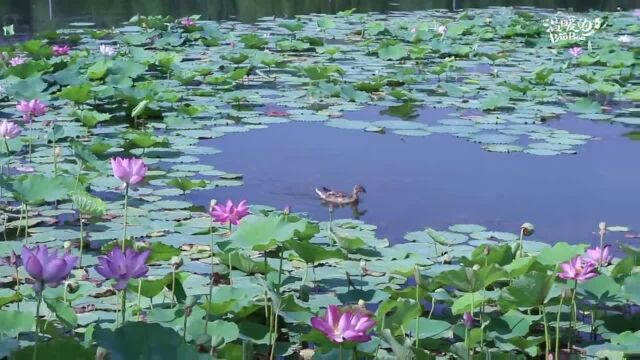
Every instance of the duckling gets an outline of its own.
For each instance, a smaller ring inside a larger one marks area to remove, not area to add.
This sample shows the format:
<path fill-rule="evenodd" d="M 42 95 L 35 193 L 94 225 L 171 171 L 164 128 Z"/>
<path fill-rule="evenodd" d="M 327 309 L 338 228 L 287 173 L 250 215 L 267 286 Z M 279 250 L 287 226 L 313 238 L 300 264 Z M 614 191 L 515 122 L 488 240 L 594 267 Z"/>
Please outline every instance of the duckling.
<path fill-rule="evenodd" d="M 351 194 L 344 192 L 336 191 L 329 189 L 325 187 L 316 188 L 315 190 L 319 197 L 324 201 L 332 205 L 342 206 L 345 205 L 355 205 L 359 202 L 360 198 L 360 193 L 366 193 L 365 188 L 361 185 L 355 185 Z"/>

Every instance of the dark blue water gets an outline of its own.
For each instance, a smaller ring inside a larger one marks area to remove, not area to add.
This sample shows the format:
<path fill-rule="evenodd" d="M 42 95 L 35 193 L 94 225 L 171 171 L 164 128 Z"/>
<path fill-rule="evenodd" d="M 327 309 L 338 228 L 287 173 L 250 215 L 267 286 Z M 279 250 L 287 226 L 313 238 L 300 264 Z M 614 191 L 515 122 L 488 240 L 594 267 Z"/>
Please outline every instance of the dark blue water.
<path fill-rule="evenodd" d="M 324 220 L 328 218 L 327 210 L 317 199 L 313 188 L 320 186 L 349 190 L 357 183 L 364 185 L 368 191 L 359 209 L 367 211 L 362 220 L 379 226 L 379 236 L 387 237 L 393 242 L 400 241 L 405 233 L 429 226 L 441 229 L 457 223 L 479 223 L 493 230 L 518 232 L 522 222 L 532 222 L 536 227 L 535 239 L 547 242 L 588 242 L 596 239 L 594 232 L 602 220 L 611 225 L 625 225 L 640 229 L 640 188 L 638 184 L 640 169 L 632 159 L 640 148 L 640 142 L 634 142 L 621 136 L 628 128 L 603 122 L 599 123 L 567 116 L 553 126 L 602 138 L 578 147 L 578 155 L 538 156 L 521 153 L 502 154 L 485 152 L 478 145 L 444 134 L 436 134 L 425 137 L 403 137 L 392 134 L 384 135 L 332 128 L 316 123 L 288 123 L 246 133 L 231 134 L 205 143 L 224 151 L 220 154 L 202 160 L 222 170 L 244 174 L 245 186 L 233 188 L 218 188 L 206 194 L 199 192 L 191 196 L 192 201 L 207 207 L 210 196 L 219 199 L 246 199 L 253 203 L 282 207 L 289 204 L 296 212 L 307 212 L 314 218 Z M 350 118 L 370 120 L 380 116 L 375 110 L 353 113 Z M 349 207 L 337 210 L 336 217 L 352 217 Z M 610 233 L 609 240 L 629 242 L 621 233 Z"/>

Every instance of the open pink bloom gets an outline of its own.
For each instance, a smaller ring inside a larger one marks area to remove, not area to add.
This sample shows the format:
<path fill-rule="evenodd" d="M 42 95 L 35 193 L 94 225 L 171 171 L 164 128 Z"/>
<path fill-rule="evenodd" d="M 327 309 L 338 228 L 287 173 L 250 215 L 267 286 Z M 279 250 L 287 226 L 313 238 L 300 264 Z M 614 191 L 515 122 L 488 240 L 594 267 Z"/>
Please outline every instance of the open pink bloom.
<path fill-rule="evenodd" d="M 570 261 L 560 264 L 562 271 L 558 274 L 560 278 L 567 280 L 575 280 L 580 283 L 597 276 L 596 267 L 594 263 L 585 261 L 581 256 L 577 256 Z"/>
<path fill-rule="evenodd" d="M 149 270 L 145 263 L 150 254 L 150 250 L 138 252 L 128 247 L 123 254 L 119 246 L 115 246 L 109 254 L 98 258 L 99 263 L 94 270 L 107 279 L 112 279 L 117 281 L 114 285 L 114 289 L 119 290 L 125 289 L 130 279 L 136 279 L 145 276 Z"/>
<path fill-rule="evenodd" d="M 312 326 L 326 335 L 328 339 L 335 343 L 354 342 L 360 343 L 368 341 L 372 338 L 368 334 L 369 330 L 374 327 L 376 322 L 365 313 L 357 310 L 341 311 L 336 305 L 330 305 L 324 317 L 312 317 L 311 322 Z"/>
<path fill-rule="evenodd" d="M 606 266 L 610 264 L 614 257 L 610 253 L 610 245 L 606 245 L 601 249 L 599 246 L 594 249 L 586 249 L 586 255 L 584 258 L 585 261 L 595 264 L 597 266 Z"/>
<path fill-rule="evenodd" d="M 56 251 L 49 252 L 47 245 L 40 245 L 31 249 L 23 245 L 21 256 L 24 268 L 35 282 L 34 287 L 37 292 L 43 291 L 45 284 L 50 287 L 57 287 L 63 280 L 67 278 L 76 264 L 78 258 L 67 253 L 63 254 L 59 256 Z"/>
<path fill-rule="evenodd" d="M 72 48 L 68 45 L 54 45 L 52 46 L 53 54 L 56 56 L 60 56 L 67 55 L 71 49 Z"/>
<path fill-rule="evenodd" d="M 584 52 L 584 50 L 580 47 L 573 47 L 569 49 L 569 54 L 574 57 L 577 57 L 583 54 Z"/>
<path fill-rule="evenodd" d="M 209 213 L 213 217 L 215 221 L 222 223 L 230 223 L 234 225 L 238 224 L 240 220 L 249 214 L 249 208 L 246 204 L 246 200 L 242 200 L 235 206 L 232 201 L 228 200 L 225 205 L 216 205 L 211 208 Z"/>
<path fill-rule="evenodd" d="M 125 183 L 126 186 L 137 184 L 143 180 L 148 169 L 143 160 L 135 158 L 124 158 L 116 157 L 111 159 L 111 164 L 114 176 Z"/>
<path fill-rule="evenodd" d="M 196 21 L 194 19 L 187 17 L 188 18 L 183 18 L 180 22 L 183 26 L 187 27 L 191 27 L 196 25 Z"/>
<path fill-rule="evenodd" d="M 41 102 L 41 101 L 37 99 L 32 100 L 28 101 L 20 100 L 16 106 L 16 109 L 22 113 L 25 121 L 29 122 L 35 117 L 44 115 L 48 110 L 45 104 Z"/>
<path fill-rule="evenodd" d="M 12 67 L 23 64 L 28 60 L 25 56 L 21 55 L 17 55 L 9 60 L 9 65 Z"/>
<path fill-rule="evenodd" d="M 0 125 L 0 138 L 7 139 L 12 139 L 20 135 L 21 131 L 21 128 L 16 124 L 15 123 L 4 120 Z"/>

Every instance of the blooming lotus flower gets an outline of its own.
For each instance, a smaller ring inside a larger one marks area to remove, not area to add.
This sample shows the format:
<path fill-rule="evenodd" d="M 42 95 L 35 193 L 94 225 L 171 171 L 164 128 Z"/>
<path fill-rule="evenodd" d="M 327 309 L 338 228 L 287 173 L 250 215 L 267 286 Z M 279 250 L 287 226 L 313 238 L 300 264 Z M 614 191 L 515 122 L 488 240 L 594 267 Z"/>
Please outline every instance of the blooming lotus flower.
<path fill-rule="evenodd" d="M 22 55 L 17 55 L 9 60 L 9 65 L 12 67 L 26 63 L 27 59 L 28 58 Z"/>
<path fill-rule="evenodd" d="M 8 139 L 12 139 L 20 135 L 21 131 L 21 128 L 16 124 L 15 123 L 4 120 L 0 125 L 0 138 L 2 138 L 6 140 Z"/>
<path fill-rule="evenodd" d="M 597 266 L 606 266 L 610 264 L 614 257 L 610 253 L 610 246 L 606 244 L 603 248 L 597 247 L 593 249 L 587 249 L 586 256 L 582 258 L 587 262 L 592 263 Z"/>
<path fill-rule="evenodd" d="M 123 158 L 117 157 L 111 159 L 111 164 L 114 176 L 124 182 L 125 186 L 133 185 L 141 182 L 144 178 L 148 169 L 143 160 L 135 158 Z"/>
<path fill-rule="evenodd" d="M 618 41 L 622 44 L 629 44 L 633 42 L 633 37 L 632 37 L 629 35 L 621 35 L 623 36 L 618 37 Z"/>
<path fill-rule="evenodd" d="M 68 45 L 54 45 L 52 46 L 53 54 L 56 56 L 60 56 L 67 55 L 71 49 L 72 48 Z"/>
<path fill-rule="evenodd" d="M 375 320 L 371 318 L 367 314 L 362 311 L 355 310 L 341 311 L 336 305 L 330 305 L 324 317 L 312 317 L 311 322 L 312 326 L 326 335 L 328 339 L 335 343 L 354 342 L 360 343 L 368 341 L 372 338 L 367 334 L 370 329 L 375 326 Z"/>
<path fill-rule="evenodd" d="M 101 54 L 110 57 L 116 55 L 117 51 L 115 47 L 114 46 L 106 45 L 100 45 L 99 50 Z"/>
<path fill-rule="evenodd" d="M 569 54 L 574 57 L 577 57 L 583 54 L 584 50 L 580 47 L 573 47 L 569 49 Z"/>
<path fill-rule="evenodd" d="M 574 280 L 580 283 L 597 276 L 596 267 L 594 263 L 585 261 L 581 256 L 577 256 L 568 262 L 560 264 L 562 271 L 559 273 L 559 277 L 566 280 Z"/>
<path fill-rule="evenodd" d="M 187 17 L 188 18 L 183 18 L 180 22 L 183 26 L 188 27 L 196 26 L 196 22 L 194 19 Z"/>
<path fill-rule="evenodd" d="M 442 35 L 444 36 L 447 33 L 448 29 L 445 25 L 441 25 L 437 28 L 437 32 Z"/>
<path fill-rule="evenodd" d="M 99 257 L 98 264 L 94 270 L 107 279 L 111 279 L 116 280 L 116 284 L 112 287 L 117 290 L 121 290 L 125 289 L 128 283 L 129 279 L 136 279 L 145 276 L 149 270 L 145 263 L 150 254 L 150 250 L 146 250 L 141 252 L 137 252 L 131 248 L 127 248 L 124 253 L 117 245 L 108 255 Z"/>
<path fill-rule="evenodd" d="M 228 200 L 225 205 L 216 205 L 211 208 L 209 212 L 212 217 L 218 222 L 223 223 L 229 223 L 235 225 L 237 225 L 241 219 L 249 214 L 249 209 L 246 204 L 246 200 L 243 200 L 236 205 L 234 205 L 232 201 Z"/>
<path fill-rule="evenodd" d="M 47 245 L 41 245 L 31 249 L 23 246 L 21 254 L 23 264 L 26 271 L 35 281 L 34 287 L 36 292 L 40 292 L 44 289 L 45 284 L 50 287 L 56 287 L 67 278 L 77 262 L 78 258 L 67 253 L 58 256 L 57 251 L 49 252 Z"/>
<path fill-rule="evenodd" d="M 45 104 L 41 102 L 41 101 L 37 99 L 32 99 L 34 100 L 26 101 L 22 100 L 16 105 L 16 109 L 22 113 L 24 121 L 30 122 L 35 117 L 44 115 L 48 110 Z"/>
<path fill-rule="evenodd" d="M 469 312 L 465 312 L 463 316 L 463 322 L 466 328 L 468 328 L 468 329 L 473 327 L 473 320 L 474 322 L 473 315 Z"/>

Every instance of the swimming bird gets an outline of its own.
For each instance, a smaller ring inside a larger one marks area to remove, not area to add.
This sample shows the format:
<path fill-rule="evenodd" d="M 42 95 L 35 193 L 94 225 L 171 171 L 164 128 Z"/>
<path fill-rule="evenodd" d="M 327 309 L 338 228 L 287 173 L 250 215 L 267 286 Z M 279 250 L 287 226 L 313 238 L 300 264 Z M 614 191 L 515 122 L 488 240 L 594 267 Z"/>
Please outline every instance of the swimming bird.
<path fill-rule="evenodd" d="M 342 206 L 343 205 L 355 205 L 359 202 L 360 198 L 360 193 L 366 193 L 365 188 L 361 185 L 355 185 L 351 194 L 344 192 L 339 191 L 335 191 L 325 187 L 316 188 L 315 190 L 319 197 L 324 201 L 332 205 Z"/>

